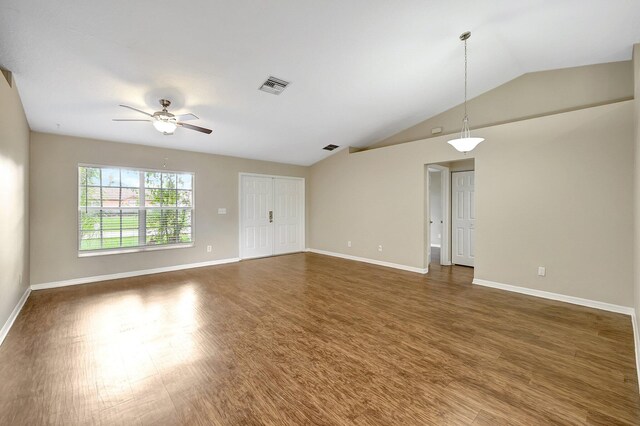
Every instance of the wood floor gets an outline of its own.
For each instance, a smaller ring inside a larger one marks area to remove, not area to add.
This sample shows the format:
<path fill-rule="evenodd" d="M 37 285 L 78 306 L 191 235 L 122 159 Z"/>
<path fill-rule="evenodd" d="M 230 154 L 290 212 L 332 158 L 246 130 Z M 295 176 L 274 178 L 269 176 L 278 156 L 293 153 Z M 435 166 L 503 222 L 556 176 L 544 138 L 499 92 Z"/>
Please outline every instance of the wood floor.
<path fill-rule="evenodd" d="M 632 331 L 630 317 L 471 285 L 472 268 L 434 266 L 427 276 L 313 254 L 299 254 L 86 285 L 33 292 L 0 350 L 0 425 L 179 424 L 248 425 L 336 425 L 523 424 L 640 424 L 640 401 L 635 369 Z"/>

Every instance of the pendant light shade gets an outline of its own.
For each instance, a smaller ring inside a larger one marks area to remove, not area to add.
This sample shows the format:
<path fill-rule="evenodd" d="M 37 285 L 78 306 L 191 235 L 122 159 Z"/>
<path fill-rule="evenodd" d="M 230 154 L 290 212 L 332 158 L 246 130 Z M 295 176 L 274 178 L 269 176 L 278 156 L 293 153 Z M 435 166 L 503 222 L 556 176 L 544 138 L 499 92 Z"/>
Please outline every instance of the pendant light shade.
<path fill-rule="evenodd" d="M 459 138 L 447 141 L 456 149 L 461 152 L 466 153 L 472 150 L 480 143 L 485 140 L 484 138 L 476 137 L 471 137 L 469 126 L 469 121 L 467 111 L 467 40 L 471 37 L 471 32 L 465 32 L 459 38 L 464 42 L 465 56 L 465 67 L 464 90 L 464 115 L 461 132 Z"/>
<path fill-rule="evenodd" d="M 468 117 L 465 115 L 463 122 L 462 130 L 459 138 L 447 141 L 457 150 L 464 153 L 471 151 L 480 143 L 485 140 L 484 138 L 476 137 L 471 137 L 471 135 L 468 124 Z"/>
<path fill-rule="evenodd" d="M 457 150 L 464 153 L 471 151 L 480 143 L 484 141 L 484 138 L 476 137 L 469 137 L 465 138 L 460 138 L 447 141 Z"/>

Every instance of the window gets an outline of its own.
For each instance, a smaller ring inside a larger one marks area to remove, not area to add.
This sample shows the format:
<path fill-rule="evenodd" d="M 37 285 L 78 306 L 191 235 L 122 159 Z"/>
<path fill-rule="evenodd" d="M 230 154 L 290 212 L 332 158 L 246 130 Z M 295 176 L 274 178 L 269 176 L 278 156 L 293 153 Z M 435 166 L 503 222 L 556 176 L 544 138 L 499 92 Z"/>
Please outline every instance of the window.
<path fill-rule="evenodd" d="M 138 251 L 154 248 L 191 246 L 193 242 L 194 199 L 193 195 L 194 173 L 160 171 L 83 165 L 78 167 L 79 178 L 78 219 L 79 255 L 83 256 L 104 253 Z"/>

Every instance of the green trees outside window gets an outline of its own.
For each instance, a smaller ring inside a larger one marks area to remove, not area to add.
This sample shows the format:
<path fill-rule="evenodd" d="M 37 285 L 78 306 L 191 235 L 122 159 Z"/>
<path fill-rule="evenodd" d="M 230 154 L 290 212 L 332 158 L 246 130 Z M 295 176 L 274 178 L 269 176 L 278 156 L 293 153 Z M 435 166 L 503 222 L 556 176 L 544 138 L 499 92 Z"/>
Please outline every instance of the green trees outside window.
<path fill-rule="evenodd" d="M 147 211 L 146 220 L 146 244 L 171 244 L 191 242 L 191 211 L 184 208 L 192 206 L 192 175 L 184 174 L 157 172 L 145 172 L 145 205 L 154 208 Z M 176 207 L 174 209 L 165 207 Z"/>
<path fill-rule="evenodd" d="M 193 217 L 193 174 L 161 171 L 147 171 L 108 167 L 97 167 L 79 166 L 79 251 L 103 250 L 193 243 L 192 221 Z"/>

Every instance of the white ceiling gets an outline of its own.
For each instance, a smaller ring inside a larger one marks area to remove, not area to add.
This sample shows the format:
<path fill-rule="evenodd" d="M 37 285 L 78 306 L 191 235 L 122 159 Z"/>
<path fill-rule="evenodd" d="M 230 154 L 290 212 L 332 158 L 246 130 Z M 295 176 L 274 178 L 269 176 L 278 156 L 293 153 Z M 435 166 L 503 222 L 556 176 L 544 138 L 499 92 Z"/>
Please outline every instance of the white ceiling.
<path fill-rule="evenodd" d="M 0 0 L 0 66 L 13 71 L 32 130 L 307 165 L 332 155 L 321 149 L 324 145 L 366 146 L 462 102 L 463 49 L 457 36 L 466 30 L 473 31 L 469 46 L 470 97 L 475 96 L 526 72 L 630 59 L 633 43 L 640 41 L 640 2 L 636 0 L 438 0 L 302 0 L 154 1 Z M 150 111 L 158 110 L 160 97 L 167 97 L 174 102 L 173 113 L 192 112 L 202 118 L 192 124 L 213 128 L 211 136 L 179 128 L 173 136 L 162 136 L 148 123 L 116 123 L 110 118 L 143 118 L 117 105 L 123 103 Z M 279 97 L 256 90 L 269 74 L 293 82 Z"/>

